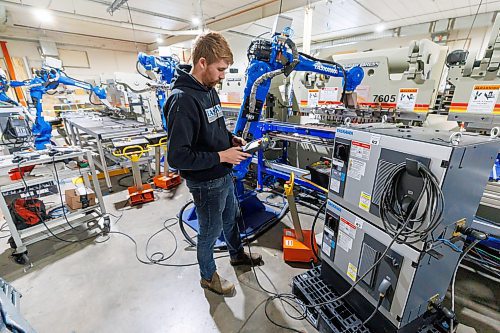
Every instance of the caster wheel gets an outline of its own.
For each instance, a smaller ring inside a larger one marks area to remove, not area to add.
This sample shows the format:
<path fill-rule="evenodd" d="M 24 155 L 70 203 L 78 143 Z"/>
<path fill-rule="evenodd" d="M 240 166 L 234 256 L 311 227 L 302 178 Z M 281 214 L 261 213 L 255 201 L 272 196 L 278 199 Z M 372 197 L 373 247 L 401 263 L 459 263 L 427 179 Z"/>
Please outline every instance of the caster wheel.
<path fill-rule="evenodd" d="M 110 229 L 110 219 L 107 215 L 105 218 L 104 216 L 104 224 L 103 222 L 104 229 L 104 233 L 109 233 Z"/>
<path fill-rule="evenodd" d="M 29 263 L 29 258 L 26 250 L 26 252 L 18 254 L 13 254 L 13 255 L 15 262 L 21 265 L 25 265 Z"/>
<path fill-rule="evenodd" d="M 16 249 L 17 247 L 13 238 L 14 237 L 10 237 L 8 240 L 8 242 L 9 246 L 13 249 Z"/>

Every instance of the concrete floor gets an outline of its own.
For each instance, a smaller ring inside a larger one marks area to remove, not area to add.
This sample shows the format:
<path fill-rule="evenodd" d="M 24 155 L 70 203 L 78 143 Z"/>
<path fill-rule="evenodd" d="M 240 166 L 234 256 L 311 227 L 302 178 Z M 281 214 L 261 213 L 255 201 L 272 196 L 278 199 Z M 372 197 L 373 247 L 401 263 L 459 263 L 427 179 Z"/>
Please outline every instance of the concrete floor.
<path fill-rule="evenodd" d="M 264 314 L 264 305 L 267 295 L 259 289 L 252 271 L 248 269 L 233 269 L 227 257 L 217 260 L 219 274 L 236 283 L 236 295 L 232 297 L 222 297 L 199 288 L 199 275 L 197 266 L 185 267 L 165 267 L 141 264 L 135 259 L 134 244 L 123 235 L 112 234 L 106 242 L 100 243 L 104 238 L 73 244 L 67 244 L 54 240 L 46 240 L 28 247 L 33 267 L 27 271 L 10 258 L 11 249 L 3 242 L 0 252 L 0 274 L 24 295 L 21 301 L 22 313 L 38 332 L 184 332 L 286 332 L 268 321 Z M 107 195 L 105 201 L 109 212 L 121 217 L 117 223 L 112 216 L 112 230 L 127 233 L 138 241 L 139 256 L 145 259 L 145 243 L 152 234 L 161 229 L 164 221 L 175 216 L 182 205 L 191 198 L 183 183 L 174 193 L 157 193 L 156 201 L 137 208 L 126 207 L 126 194 L 122 191 Z M 457 287 L 458 293 L 459 317 L 465 324 L 476 327 L 477 332 L 497 332 L 494 327 L 500 327 L 498 312 L 498 286 L 461 270 Z M 256 270 L 263 287 L 290 293 L 292 277 L 308 268 L 292 267 L 283 262 L 281 252 L 281 231 L 285 224 L 290 225 L 291 221 L 287 218 L 251 245 L 263 255 L 265 265 Z M 186 244 L 177 225 L 170 228 L 177 238 L 178 250 L 168 262 L 183 264 L 196 262 L 196 252 Z M 269 307 L 271 317 L 278 322 L 306 332 L 317 332 L 307 321 L 296 321 L 287 317 L 279 302 Z M 156 251 L 171 252 L 176 245 L 172 235 L 165 231 L 154 238 L 150 246 L 150 254 Z M 304 215 L 305 228 L 313 218 Z M 475 332 L 462 325 L 460 332 Z"/>

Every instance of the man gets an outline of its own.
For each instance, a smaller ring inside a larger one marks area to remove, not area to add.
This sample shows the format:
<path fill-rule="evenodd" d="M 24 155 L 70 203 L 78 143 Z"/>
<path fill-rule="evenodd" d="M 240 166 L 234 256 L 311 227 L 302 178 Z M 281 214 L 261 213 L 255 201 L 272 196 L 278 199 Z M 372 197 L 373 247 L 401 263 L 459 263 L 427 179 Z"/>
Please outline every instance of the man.
<path fill-rule="evenodd" d="M 246 144 L 245 140 L 230 133 L 226 127 L 218 95 L 213 87 L 225 78 L 225 72 L 234 59 L 226 39 L 219 33 L 211 32 L 197 37 L 192 50 L 193 67 L 191 74 L 179 67 L 173 86 L 173 90 L 164 107 L 164 111 L 169 135 L 168 150 L 168 163 L 173 167 L 180 170 L 181 175 L 186 181 L 193 198 L 199 223 L 199 231 L 197 239 L 197 258 L 199 263 L 201 278 L 201 286 L 219 294 L 228 295 L 234 292 L 234 284 L 217 275 L 213 252 L 215 243 L 222 230 L 228 247 L 232 265 L 257 265 L 261 260 L 261 256 L 252 252 L 251 256 L 243 250 L 236 220 L 238 215 L 238 203 L 234 193 L 234 187 L 232 177 L 232 167 L 252 156 L 243 152 L 241 146 Z"/>

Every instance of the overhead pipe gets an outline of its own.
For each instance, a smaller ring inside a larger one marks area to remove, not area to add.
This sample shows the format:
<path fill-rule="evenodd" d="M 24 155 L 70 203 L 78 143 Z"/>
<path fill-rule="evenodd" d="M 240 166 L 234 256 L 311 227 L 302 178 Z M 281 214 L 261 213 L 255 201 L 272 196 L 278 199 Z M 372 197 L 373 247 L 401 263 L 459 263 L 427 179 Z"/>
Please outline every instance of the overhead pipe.
<path fill-rule="evenodd" d="M 201 30 L 169 30 L 152 27 L 139 24 L 135 23 L 132 25 L 131 23 L 120 21 L 116 21 L 100 18 L 79 14 L 74 13 L 70 13 L 58 10 L 48 10 L 57 16 L 87 22 L 122 28 L 133 30 L 153 33 L 158 34 L 162 34 L 182 36 L 187 35 L 197 35 L 201 33 Z M 18 3 L 14 3 L 4 0 L 0 0 L 0 5 L 4 5 L 5 7 L 9 8 L 23 9 L 23 10 L 35 8 L 37 7 L 29 5 L 25 5 Z"/>

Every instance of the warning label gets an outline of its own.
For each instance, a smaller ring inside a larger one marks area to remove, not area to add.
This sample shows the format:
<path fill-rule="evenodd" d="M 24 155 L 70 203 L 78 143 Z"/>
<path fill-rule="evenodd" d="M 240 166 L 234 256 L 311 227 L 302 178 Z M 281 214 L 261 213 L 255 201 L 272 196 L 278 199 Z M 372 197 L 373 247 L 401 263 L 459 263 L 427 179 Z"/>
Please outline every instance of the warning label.
<path fill-rule="evenodd" d="M 345 252 L 349 252 L 352 247 L 353 239 L 346 234 L 341 231 L 339 231 L 338 236 L 338 246 L 344 250 Z"/>
<path fill-rule="evenodd" d="M 356 281 L 357 273 L 357 267 L 355 266 L 351 263 L 349 263 L 348 266 L 347 274 L 350 279 L 355 282 Z"/>
<path fill-rule="evenodd" d="M 470 97 L 469 102 L 467 109 L 467 112 L 474 113 L 492 113 L 495 107 L 496 102 L 498 98 L 500 87 L 500 85 L 475 85 Z"/>
<path fill-rule="evenodd" d="M 402 111 L 407 111 L 411 112 L 414 111 L 415 106 L 417 97 L 418 89 L 416 88 L 401 88 L 399 91 L 397 103 L 396 108 Z"/>
<path fill-rule="evenodd" d="M 357 180 L 359 180 L 364 176 L 366 167 L 366 162 L 361 161 L 357 160 L 351 158 L 349 161 L 348 173 L 347 171 L 348 176 Z"/>
<path fill-rule="evenodd" d="M 317 107 L 319 102 L 319 90 L 317 89 L 311 89 L 307 91 L 309 92 L 308 93 L 307 106 L 310 107 Z"/>
<path fill-rule="evenodd" d="M 346 218 L 341 217 L 340 219 L 339 230 L 343 232 L 352 238 L 355 238 L 356 233 L 356 229 L 357 229 L 356 225 L 352 223 L 345 219 Z"/>
<path fill-rule="evenodd" d="M 371 195 L 367 193 L 363 192 L 361 192 L 360 196 L 359 204 L 358 207 L 368 212 L 371 204 Z"/>
<path fill-rule="evenodd" d="M 356 141 L 352 141 L 351 152 L 351 156 L 354 157 L 366 160 L 369 160 L 370 156 L 371 149 L 371 145 L 366 143 Z"/>

